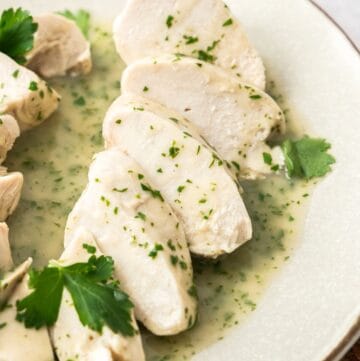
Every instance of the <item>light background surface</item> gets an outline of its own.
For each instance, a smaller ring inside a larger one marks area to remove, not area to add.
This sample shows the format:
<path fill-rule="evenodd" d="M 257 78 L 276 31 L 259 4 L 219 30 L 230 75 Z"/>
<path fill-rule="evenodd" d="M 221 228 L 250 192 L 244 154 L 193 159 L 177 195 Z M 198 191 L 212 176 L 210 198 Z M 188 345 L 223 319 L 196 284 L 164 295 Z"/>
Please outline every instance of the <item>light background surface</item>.
<path fill-rule="evenodd" d="M 350 37 L 354 42 L 360 50 L 360 0 L 314 0 L 315 4 L 316 3 L 326 11 L 342 28 Z"/>

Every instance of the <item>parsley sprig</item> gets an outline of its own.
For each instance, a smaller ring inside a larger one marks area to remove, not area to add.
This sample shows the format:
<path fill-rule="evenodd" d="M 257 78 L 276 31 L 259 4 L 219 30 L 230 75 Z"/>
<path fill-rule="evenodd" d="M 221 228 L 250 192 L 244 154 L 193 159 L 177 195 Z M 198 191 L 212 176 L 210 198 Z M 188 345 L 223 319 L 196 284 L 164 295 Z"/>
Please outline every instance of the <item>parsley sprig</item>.
<path fill-rule="evenodd" d="M 281 147 L 283 151 L 285 159 L 285 164 L 287 173 L 290 178 L 296 177 L 310 179 L 317 177 L 321 177 L 331 171 L 331 165 L 335 163 L 335 158 L 327 152 L 331 147 L 331 146 L 326 140 L 318 138 L 311 138 L 307 136 L 295 141 L 289 140 L 284 141 Z"/>
<path fill-rule="evenodd" d="M 0 52 L 7 54 L 8 56 L 12 58 L 20 64 L 26 63 L 26 53 L 30 51 L 33 47 L 34 39 L 34 34 L 37 30 L 38 26 L 33 20 L 33 18 L 28 11 L 19 8 L 15 10 L 11 8 L 2 12 L 0 19 Z"/>
<path fill-rule="evenodd" d="M 78 263 L 65 267 L 57 262 L 52 262 L 41 271 L 31 270 L 30 275 L 29 287 L 33 290 L 31 294 L 17 302 L 17 320 L 23 322 L 27 328 L 34 328 L 38 329 L 44 326 L 51 326 L 57 321 L 64 287 L 70 293 L 77 313 L 82 324 L 97 332 L 101 333 L 104 326 L 108 326 L 114 333 L 120 333 L 125 336 L 132 336 L 136 333 L 132 323 L 131 312 L 133 305 L 126 294 L 120 290 L 117 283 L 113 281 L 112 276 L 114 269 L 114 264 L 112 258 L 103 256 L 97 257 L 93 254 L 86 263 Z"/>

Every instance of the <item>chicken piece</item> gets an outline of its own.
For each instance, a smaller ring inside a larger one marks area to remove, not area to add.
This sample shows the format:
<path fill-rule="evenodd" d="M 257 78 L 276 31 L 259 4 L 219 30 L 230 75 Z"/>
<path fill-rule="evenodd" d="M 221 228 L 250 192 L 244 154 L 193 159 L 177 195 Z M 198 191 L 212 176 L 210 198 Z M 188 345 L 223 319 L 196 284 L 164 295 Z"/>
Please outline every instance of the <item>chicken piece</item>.
<path fill-rule="evenodd" d="M 10 246 L 8 237 L 9 231 L 8 227 L 6 223 L 0 223 L 0 273 L 3 272 L 9 271 L 13 266 L 13 262 L 11 254 Z"/>
<path fill-rule="evenodd" d="M 115 334 L 109 327 L 104 327 L 102 334 L 97 333 L 82 325 L 73 304 L 72 299 L 68 291 L 64 289 L 59 315 L 57 321 L 50 331 L 52 341 L 59 361 L 77 360 L 88 361 L 114 361 L 118 360 L 127 361 L 141 361 L 145 360 L 141 339 L 135 320 L 133 316 L 133 327 L 138 333 L 131 337 L 125 337 L 120 334 Z M 63 253 L 60 260 L 66 265 L 81 262 L 87 262 L 89 255 L 82 245 L 86 244 L 95 247 L 99 256 L 100 252 L 92 234 L 83 229 L 79 228 Z"/>
<path fill-rule="evenodd" d="M 28 276 L 25 276 L 33 260 L 29 259 L 20 266 L 1 283 L 0 296 L 0 304 L 2 299 L 6 300 L 9 307 L 5 307 L 0 313 L 0 361 L 53 361 L 54 358 L 47 329 L 43 328 L 38 330 L 34 329 L 28 329 L 21 323 L 16 320 L 16 302 L 28 295 L 30 291 L 28 287 Z"/>
<path fill-rule="evenodd" d="M 6 168 L 0 166 L 0 222 L 4 221 L 9 215 L 13 213 L 18 204 L 21 194 L 23 183 L 23 175 L 19 172 L 15 172 L 7 173 Z"/>
<path fill-rule="evenodd" d="M 115 275 L 124 290 L 130 297 L 135 306 L 135 316 L 155 335 L 169 335 L 176 334 L 192 326 L 196 318 L 196 299 L 191 296 L 193 274 L 191 261 L 183 230 L 177 218 L 160 194 L 148 180 L 143 171 L 133 160 L 117 149 L 114 149 L 97 154 L 89 170 L 88 185 L 69 216 L 65 234 L 65 246 L 67 247 L 74 236 L 74 232 L 80 227 L 84 227 L 93 234 L 102 252 L 113 257 L 115 264 Z"/>
<path fill-rule="evenodd" d="M 90 44 L 86 39 L 79 28 L 74 21 L 68 19 L 61 15 L 53 14 L 46 14 L 34 17 L 34 20 L 38 25 L 38 30 L 35 35 L 34 47 L 27 55 L 27 67 L 41 76 L 48 78 L 58 76 L 63 76 L 67 75 L 74 76 L 90 73 L 92 66 Z"/>
<path fill-rule="evenodd" d="M 114 39 L 118 53 L 128 64 L 147 56 L 156 56 L 166 53 L 179 53 L 213 63 L 237 76 L 239 80 L 265 90 L 265 70 L 261 59 L 257 52 L 249 42 L 245 33 L 238 21 L 221 0 L 129 0 L 125 9 L 116 19 L 113 26 Z"/>
<path fill-rule="evenodd" d="M 16 120 L 12 116 L 8 115 L 0 115 L 0 165 L 5 159 L 8 151 L 12 148 L 14 143 L 16 139 L 20 134 L 20 130 Z"/>
<path fill-rule="evenodd" d="M 170 111 L 158 104 L 152 103 L 139 97 L 122 96 L 113 103 L 108 111 L 103 124 L 103 133 L 107 148 L 118 147 L 135 159 L 146 172 L 155 186 L 169 203 L 183 223 L 190 249 L 195 254 L 207 257 L 216 257 L 224 253 L 230 253 L 251 238 L 252 231 L 251 222 L 239 192 L 236 182 L 216 153 L 206 145 L 189 123 L 178 114 Z"/>
<path fill-rule="evenodd" d="M 285 128 L 285 121 L 282 111 L 272 98 L 263 92 L 238 81 L 216 66 L 190 58 L 168 55 L 164 55 L 157 58 L 146 58 L 130 65 L 125 71 L 122 78 L 122 93 L 131 93 L 144 96 L 180 113 L 196 126 L 201 134 L 219 153 L 222 158 L 232 164 L 233 170 L 240 171 L 240 176 L 247 178 L 255 178 L 262 175 L 263 168 L 263 155 L 259 148 L 268 153 L 272 152 L 265 142 L 272 136 L 283 132 Z M 261 157 L 257 161 L 247 162 L 247 158 L 252 159 Z M 271 166 L 266 166 L 265 170 L 271 173 Z"/>
<path fill-rule="evenodd" d="M 0 114 L 8 114 L 13 116 L 17 120 L 21 131 L 34 127 L 40 124 L 54 112 L 58 107 L 60 96 L 33 72 L 18 64 L 5 54 L 0 53 Z"/>
<path fill-rule="evenodd" d="M 28 271 L 32 263 L 32 259 L 30 258 L 24 262 L 13 271 L 5 274 L 4 278 L 0 280 L 0 311 L 3 305 L 5 304 L 13 293 Z"/>

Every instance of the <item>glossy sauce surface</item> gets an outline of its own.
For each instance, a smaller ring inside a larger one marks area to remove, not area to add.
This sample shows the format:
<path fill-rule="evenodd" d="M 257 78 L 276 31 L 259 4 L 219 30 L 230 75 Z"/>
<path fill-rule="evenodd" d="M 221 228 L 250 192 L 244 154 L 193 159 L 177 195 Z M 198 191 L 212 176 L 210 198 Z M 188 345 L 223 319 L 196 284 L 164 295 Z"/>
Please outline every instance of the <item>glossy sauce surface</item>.
<path fill-rule="evenodd" d="M 22 135 L 11 152 L 6 162 L 10 170 L 19 170 L 24 173 L 25 183 L 21 201 L 18 208 L 9 220 L 10 234 L 15 262 L 19 263 L 28 256 L 34 256 L 35 266 L 43 266 L 52 258 L 58 258 L 63 248 L 63 232 L 67 216 L 87 183 L 87 173 L 93 154 L 103 149 L 101 126 L 107 108 L 120 93 L 119 82 L 124 65 L 116 54 L 110 34 L 101 28 L 95 28 L 92 35 L 92 45 L 94 69 L 88 77 L 73 79 L 65 78 L 51 81 L 51 85 L 62 95 L 62 102 L 56 114 L 39 127 Z M 210 263 L 199 259 L 194 259 L 195 280 L 199 296 L 199 317 L 195 327 L 179 336 L 163 338 L 156 337 L 143 330 L 143 339 L 148 361 L 185 360 L 198 351 L 226 336 L 230 329 L 239 324 L 255 310 L 270 280 L 289 258 L 299 239 L 311 186 L 301 182 L 291 182 L 280 176 L 273 176 L 266 180 L 243 182 L 244 198 L 254 224 L 254 236 L 252 240 L 231 255 Z M 292 132 L 298 133 L 299 129 L 294 122 L 288 122 Z M 282 106 L 285 101 L 277 95 L 277 99 Z M 270 92 L 274 94 L 274 87 L 271 82 Z"/>

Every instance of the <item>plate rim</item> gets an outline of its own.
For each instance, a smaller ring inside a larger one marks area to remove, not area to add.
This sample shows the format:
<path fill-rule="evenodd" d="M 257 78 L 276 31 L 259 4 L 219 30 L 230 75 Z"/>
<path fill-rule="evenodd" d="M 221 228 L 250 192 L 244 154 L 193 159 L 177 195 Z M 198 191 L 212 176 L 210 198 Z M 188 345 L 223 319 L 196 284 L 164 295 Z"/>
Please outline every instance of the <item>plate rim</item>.
<path fill-rule="evenodd" d="M 360 338 L 360 313 L 347 333 L 342 337 L 329 353 L 322 361 L 340 361 L 343 356 L 352 348 Z M 358 47 L 354 41 L 350 36 L 338 22 L 322 7 L 313 0 L 308 0 L 315 10 L 322 14 L 323 17 L 327 19 L 329 23 L 333 26 L 344 36 L 347 41 L 355 51 L 355 54 L 360 57 L 360 47 Z"/>

